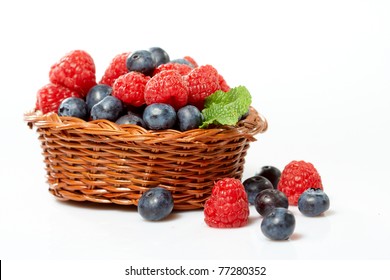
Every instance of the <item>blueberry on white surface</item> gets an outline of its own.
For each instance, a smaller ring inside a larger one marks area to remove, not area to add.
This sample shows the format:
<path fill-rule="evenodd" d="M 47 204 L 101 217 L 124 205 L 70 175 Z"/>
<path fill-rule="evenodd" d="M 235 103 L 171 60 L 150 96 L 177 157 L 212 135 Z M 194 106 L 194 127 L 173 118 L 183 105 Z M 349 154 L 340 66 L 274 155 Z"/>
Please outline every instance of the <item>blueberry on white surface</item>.
<path fill-rule="evenodd" d="M 174 202 L 172 197 L 171 192 L 161 187 L 156 187 L 149 190 L 142 195 L 138 202 L 138 212 L 144 219 L 152 221 L 156 221 L 161 220 L 167 217 L 172 211 L 174 206 Z"/>
<path fill-rule="evenodd" d="M 289 205 L 287 196 L 282 192 L 278 190 L 274 189 L 266 189 L 262 191 L 256 196 L 254 203 L 255 207 L 255 208 L 258 213 L 263 216 L 265 216 L 275 208 L 280 207 L 285 208 L 287 209 Z"/>
<path fill-rule="evenodd" d="M 306 216 L 312 217 L 317 216 L 323 213 L 328 210 L 330 206 L 330 202 L 329 198 L 326 193 L 322 190 L 321 189 L 309 188 L 301 194 L 298 200 L 298 208 L 301 213 Z"/>
<path fill-rule="evenodd" d="M 248 202 L 253 205 L 255 203 L 255 199 L 258 194 L 262 191 L 266 189 L 273 189 L 273 186 L 271 182 L 266 178 L 262 176 L 254 176 L 247 179 L 243 182 L 244 187 L 248 197 Z"/>
<path fill-rule="evenodd" d="M 281 171 L 277 168 L 273 166 L 267 165 L 269 166 L 263 166 L 259 172 L 256 175 L 262 176 L 268 179 L 272 184 L 275 190 L 276 189 L 281 175 Z"/>
<path fill-rule="evenodd" d="M 272 240 L 288 240 L 293 233 L 295 229 L 295 225 L 296 223 L 295 218 L 291 211 L 285 208 L 277 207 L 272 210 L 262 221 L 261 226 L 261 230 L 265 236 Z"/>

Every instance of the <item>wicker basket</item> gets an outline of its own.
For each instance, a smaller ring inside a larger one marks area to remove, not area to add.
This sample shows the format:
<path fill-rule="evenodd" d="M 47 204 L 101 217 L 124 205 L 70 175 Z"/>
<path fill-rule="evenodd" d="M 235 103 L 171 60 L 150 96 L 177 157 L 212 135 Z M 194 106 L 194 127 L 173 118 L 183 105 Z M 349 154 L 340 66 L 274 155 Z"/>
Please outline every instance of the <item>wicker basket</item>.
<path fill-rule="evenodd" d="M 241 179 L 244 165 L 244 158 L 251 142 L 255 140 L 254 135 L 267 130 L 267 121 L 252 107 L 248 116 L 234 127 L 228 127 L 205 129 L 198 129 L 182 132 L 174 130 L 152 131 L 133 125 L 120 125 L 104 120 L 86 122 L 78 118 L 60 117 L 54 113 L 43 115 L 38 112 L 27 113 L 24 117 L 30 127 L 36 126 L 43 153 L 50 193 L 62 200 L 89 201 L 100 203 L 112 203 L 124 205 L 136 205 L 142 193 L 151 188 L 160 185 L 171 191 L 174 199 L 174 208 L 184 210 L 201 208 L 209 196 L 215 180 L 230 177 Z"/>

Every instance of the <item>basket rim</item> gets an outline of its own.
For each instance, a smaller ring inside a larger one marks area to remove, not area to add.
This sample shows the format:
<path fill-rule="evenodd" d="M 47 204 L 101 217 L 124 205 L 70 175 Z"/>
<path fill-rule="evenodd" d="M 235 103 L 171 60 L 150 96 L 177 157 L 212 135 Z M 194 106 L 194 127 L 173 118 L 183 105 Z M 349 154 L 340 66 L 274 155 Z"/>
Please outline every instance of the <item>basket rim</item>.
<path fill-rule="evenodd" d="M 44 114 L 40 111 L 36 110 L 31 111 L 24 114 L 24 119 L 30 128 L 36 127 L 38 129 L 49 129 L 55 131 L 70 131 L 74 133 L 85 133 L 93 135 L 108 136 L 117 136 L 129 139 L 136 136 L 138 140 L 141 135 L 144 141 L 160 142 L 165 139 L 188 142 L 193 141 L 200 137 L 230 137 L 236 137 L 239 135 L 248 139 L 251 141 L 255 141 L 254 135 L 265 132 L 268 127 L 268 123 L 265 117 L 258 113 L 255 108 L 251 106 L 248 115 L 245 119 L 241 120 L 234 126 L 221 126 L 204 129 L 198 128 L 186 131 L 181 131 L 173 129 L 159 130 L 149 130 L 139 126 L 130 124 L 120 125 L 105 119 L 99 120 L 87 121 L 74 117 L 65 117 L 53 112 Z"/>

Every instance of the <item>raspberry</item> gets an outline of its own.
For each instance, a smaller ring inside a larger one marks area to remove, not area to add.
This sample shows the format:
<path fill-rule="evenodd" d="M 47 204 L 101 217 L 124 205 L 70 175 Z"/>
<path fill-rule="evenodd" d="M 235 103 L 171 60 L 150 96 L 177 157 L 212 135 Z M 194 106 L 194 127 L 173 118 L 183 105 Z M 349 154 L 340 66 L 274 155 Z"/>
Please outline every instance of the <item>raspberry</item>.
<path fill-rule="evenodd" d="M 191 67 L 185 64 L 173 63 L 165 63 L 167 64 L 163 64 L 159 65 L 155 70 L 154 69 L 153 76 L 163 71 L 168 70 L 175 70 L 179 72 L 181 76 L 187 75 L 192 69 Z"/>
<path fill-rule="evenodd" d="M 285 193 L 288 198 L 290 205 L 296 206 L 298 202 L 299 197 L 306 189 L 310 188 L 323 189 L 321 178 L 319 174 L 315 168 L 311 163 L 303 161 L 292 161 L 287 165 L 282 172 L 277 188 L 281 191 Z"/>
<path fill-rule="evenodd" d="M 116 79 L 112 87 L 112 95 L 116 97 L 120 100 L 127 105 L 132 105 L 136 107 L 142 106 L 145 102 L 144 96 L 145 86 L 147 82 L 148 82 L 150 78 L 139 72 L 132 71 L 121 76 Z"/>
<path fill-rule="evenodd" d="M 192 57 L 188 56 L 184 56 L 184 59 L 191 63 L 193 66 L 194 67 L 198 67 L 198 64 L 197 63 Z"/>
<path fill-rule="evenodd" d="M 204 103 L 205 98 L 212 94 L 216 91 L 221 89 L 219 82 L 219 75 L 217 71 L 213 66 L 209 65 L 205 65 L 193 69 L 189 74 L 184 77 L 187 84 L 188 90 L 188 102 L 189 104 L 197 106 L 200 110 L 203 109 Z"/>
<path fill-rule="evenodd" d="M 186 105 L 188 100 L 188 95 L 187 88 L 183 79 L 179 72 L 172 70 L 163 71 L 152 77 L 146 85 L 145 90 L 145 101 L 147 105 L 155 103 L 163 103 L 171 105 L 175 110 L 177 110 Z"/>
<path fill-rule="evenodd" d="M 218 78 L 220 87 L 222 91 L 227 92 L 231 89 L 230 88 L 226 82 L 222 75 L 219 74 Z"/>
<path fill-rule="evenodd" d="M 50 80 L 52 83 L 62 85 L 70 89 L 79 93 L 84 97 L 85 97 L 88 92 L 90 88 L 96 85 L 95 69 L 95 65 L 93 60 L 91 56 L 86 52 L 81 50 L 75 50 L 68 53 L 52 66 L 49 75 Z"/>
<path fill-rule="evenodd" d="M 60 105 L 63 100 L 69 97 L 81 97 L 80 94 L 67 88 L 60 85 L 50 83 L 41 88 L 37 93 L 37 105 L 44 115 L 45 114 L 51 112 L 57 112 Z"/>
<path fill-rule="evenodd" d="M 109 65 L 99 83 L 100 84 L 105 84 L 111 86 L 112 86 L 115 80 L 119 77 L 129 72 L 126 66 L 126 62 L 127 58 L 130 54 L 130 52 L 126 52 L 117 55 L 114 57 Z"/>
<path fill-rule="evenodd" d="M 206 202 L 204 208 L 205 222 L 211 227 L 222 228 L 241 227 L 246 225 L 248 221 L 249 211 L 249 206 L 246 192 L 240 180 L 232 178 L 226 178 L 216 182 L 212 190 L 211 197 Z"/>

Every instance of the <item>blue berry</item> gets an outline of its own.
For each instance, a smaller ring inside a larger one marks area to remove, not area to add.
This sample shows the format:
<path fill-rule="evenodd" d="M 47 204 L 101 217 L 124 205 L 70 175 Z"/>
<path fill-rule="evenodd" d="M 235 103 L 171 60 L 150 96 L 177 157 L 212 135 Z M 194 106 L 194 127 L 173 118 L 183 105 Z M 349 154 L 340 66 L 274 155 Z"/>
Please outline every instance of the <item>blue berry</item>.
<path fill-rule="evenodd" d="M 263 166 L 259 172 L 256 175 L 262 176 L 268 179 L 272 184 L 275 189 L 276 189 L 279 181 L 280 180 L 281 172 L 279 169 L 273 166 Z"/>
<path fill-rule="evenodd" d="M 243 182 L 244 187 L 248 197 L 248 201 L 250 204 L 254 204 L 256 196 L 262 191 L 266 189 L 273 189 L 273 186 L 271 182 L 266 178 L 262 176 L 254 176 L 247 179 Z"/>
<path fill-rule="evenodd" d="M 166 51 L 165 51 L 161 48 L 157 47 L 153 47 L 149 49 L 149 50 L 155 62 L 155 67 L 156 67 L 162 64 L 168 63 L 170 60 L 169 56 Z"/>
<path fill-rule="evenodd" d="M 121 114 L 123 109 L 123 105 L 121 101 L 115 97 L 110 95 L 108 96 L 107 96 L 102 100 L 93 106 L 91 110 L 91 117 L 93 120 L 102 119 L 106 119 L 114 122 L 118 119 Z"/>
<path fill-rule="evenodd" d="M 112 91 L 112 89 L 110 86 L 103 84 L 98 84 L 90 89 L 86 97 L 86 103 L 88 107 L 88 111 L 90 112 L 93 106 L 102 100 L 107 96 L 111 95 Z"/>
<path fill-rule="evenodd" d="M 282 192 L 278 190 L 271 188 L 270 189 L 266 189 L 260 192 L 256 197 L 254 202 L 255 208 L 258 213 L 263 216 L 265 216 L 275 208 L 280 207 L 285 208 L 287 209 L 289 205 L 287 196 Z"/>
<path fill-rule="evenodd" d="M 323 213 L 329 209 L 330 203 L 329 198 L 326 193 L 324 193 L 322 189 L 309 188 L 301 194 L 298 200 L 298 208 L 301 213 L 306 216 L 312 217 L 317 216 Z"/>
<path fill-rule="evenodd" d="M 126 66 L 129 71 L 135 71 L 143 73 L 144 75 L 151 76 L 156 66 L 155 62 L 152 56 L 151 52 L 150 52 L 146 50 L 140 50 L 134 52 L 130 54 L 126 61 Z"/>
<path fill-rule="evenodd" d="M 185 59 L 183 58 L 178 58 L 180 59 L 176 59 L 169 61 L 172 63 L 184 64 L 190 66 L 192 68 L 194 68 L 194 65 Z"/>
<path fill-rule="evenodd" d="M 272 240 L 286 240 L 290 238 L 294 231 L 296 222 L 295 223 L 295 218 L 291 211 L 285 208 L 275 208 L 261 221 L 261 230 L 265 236 Z"/>
<path fill-rule="evenodd" d="M 144 219 L 152 221 L 157 221 L 165 218 L 172 212 L 174 205 L 173 197 L 169 191 L 161 187 L 156 187 L 149 190 L 142 195 L 138 202 L 138 212 Z"/>
<path fill-rule="evenodd" d="M 180 130 L 183 131 L 194 129 L 199 127 L 203 122 L 204 118 L 203 119 L 203 114 L 200 112 L 198 108 L 192 105 L 186 105 L 178 110 L 177 114 L 178 124 Z"/>
<path fill-rule="evenodd" d="M 87 120 L 88 114 L 87 110 L 87 106 L 84 100 L 80 98 L 74 97 L 71 97 L 64 99 L 61 103 L 58 110 L 58 115 L 61 116 L 65 116 L 76 117 L 85 120 Z"/>
<path fill-rule="evenodd" d="M 116 121 L 117 124 L 132 124 L 140 126 L 144 128 L 146 128 L 146 125 L 142 118 L 134 114 L 130 113 L 127 114 L 122 116 L 118 119 Z"/>
<path fill-rule="evenodd" d="M 177 119 L 176 113 L 174 109 L 171 105 L 162 103 L 154 103 L 147 106 L 144 111 L 143 115 L 143 119 L 148 128 L 154 130 L 168 129 L 173 128 L 176 122 L 176 117 Z"/>

